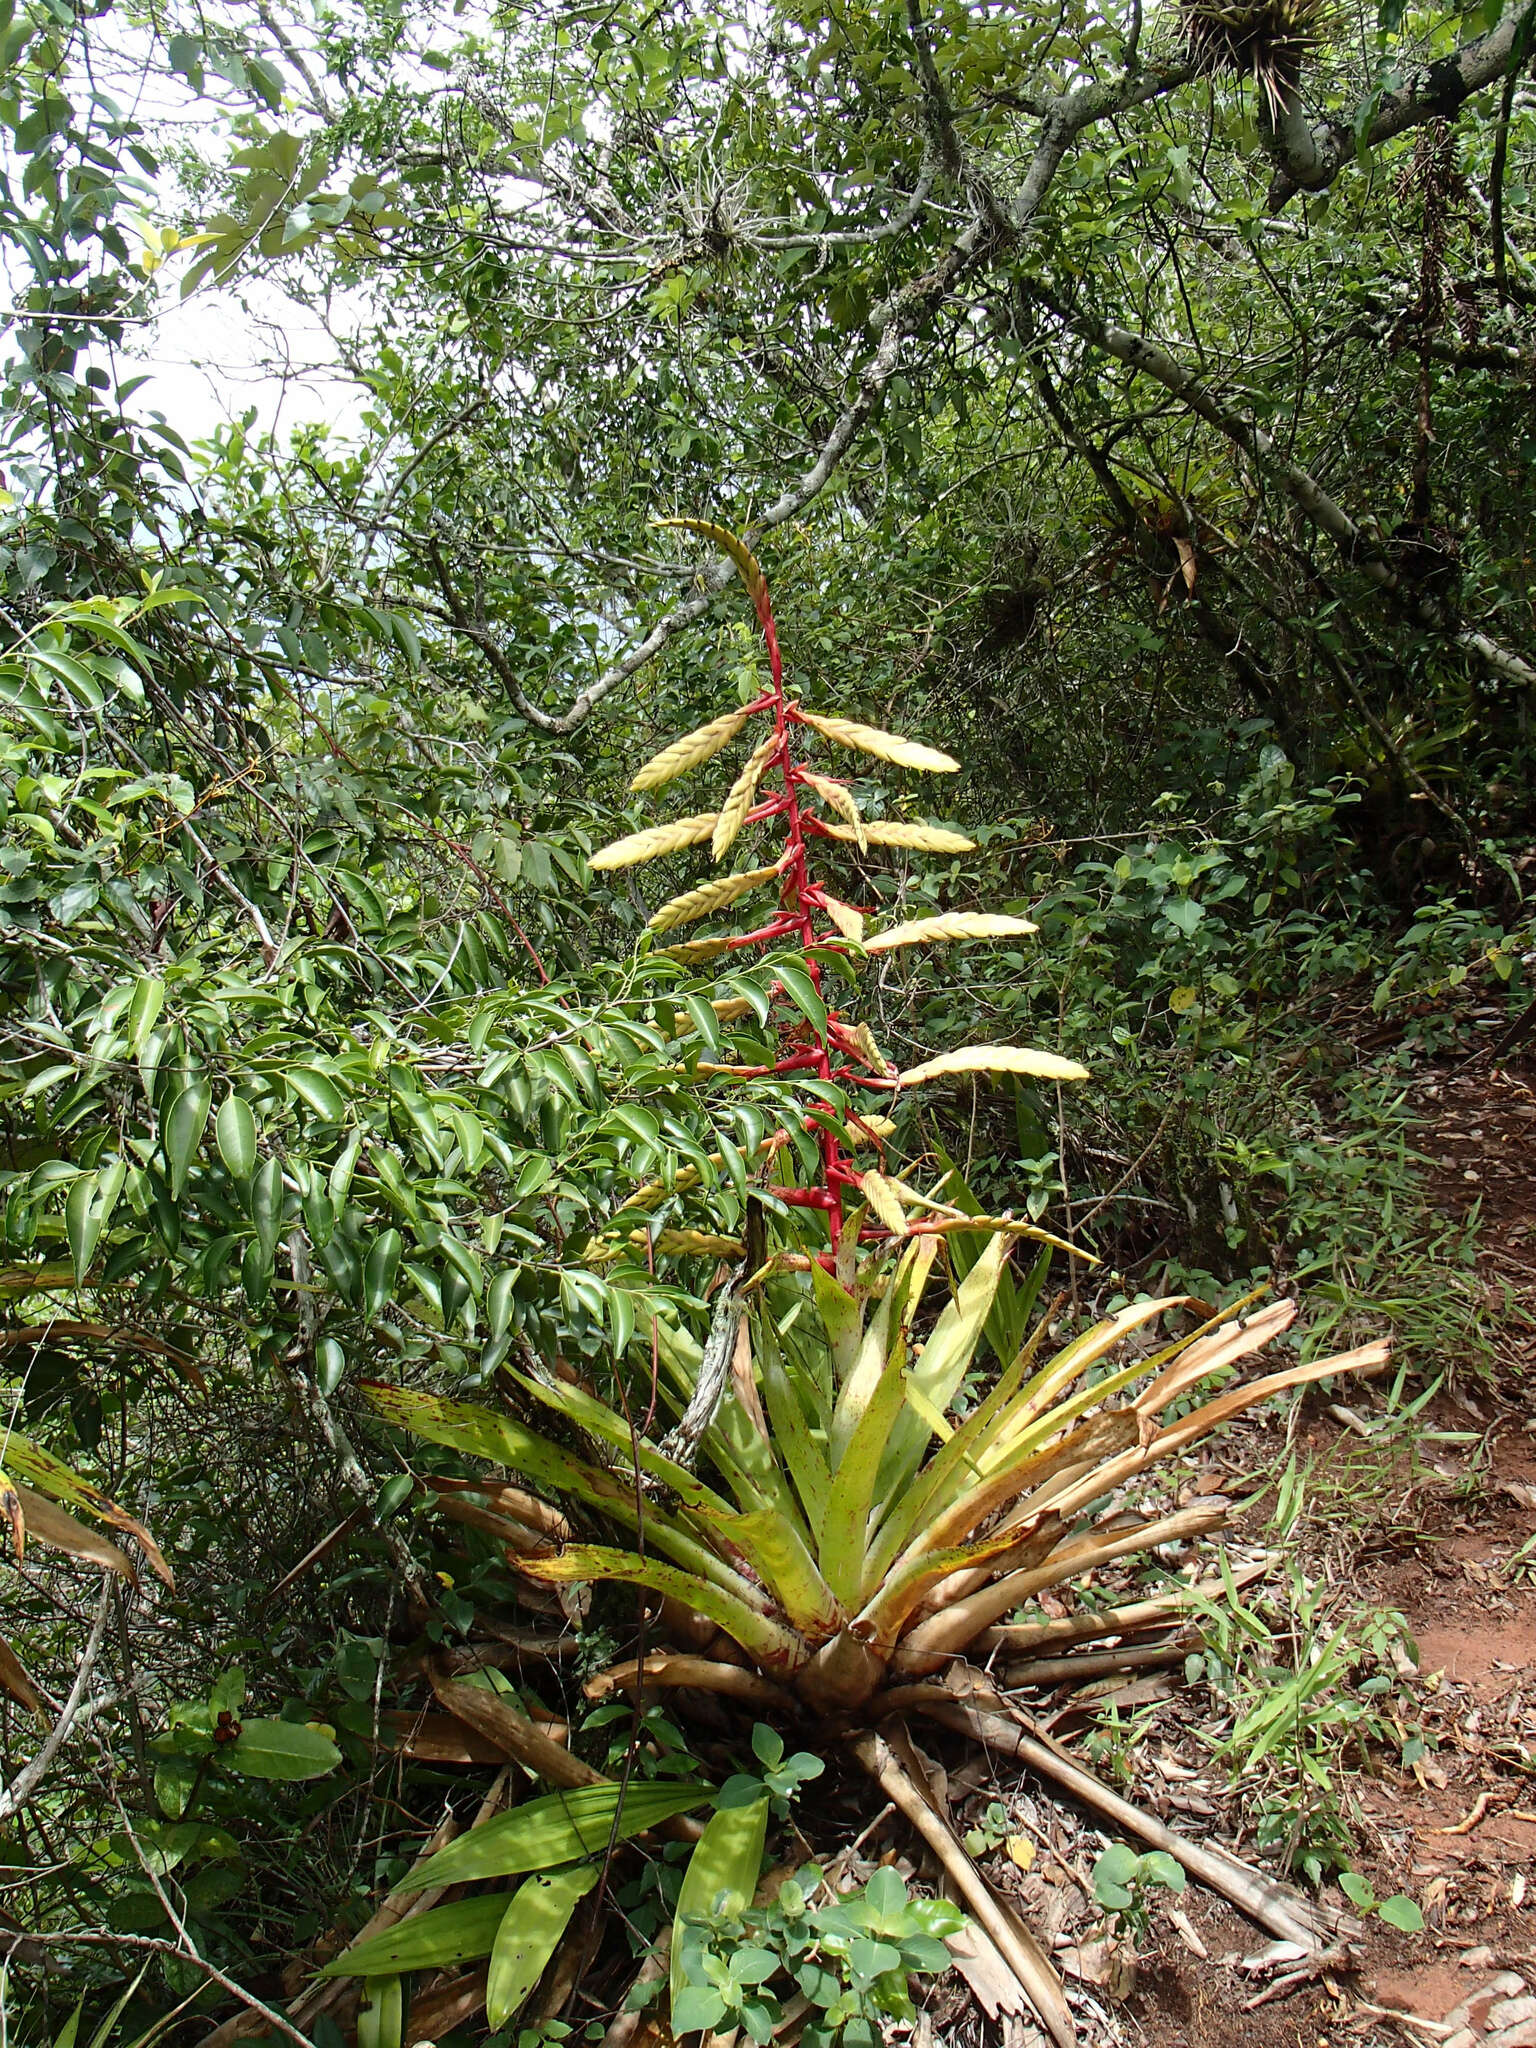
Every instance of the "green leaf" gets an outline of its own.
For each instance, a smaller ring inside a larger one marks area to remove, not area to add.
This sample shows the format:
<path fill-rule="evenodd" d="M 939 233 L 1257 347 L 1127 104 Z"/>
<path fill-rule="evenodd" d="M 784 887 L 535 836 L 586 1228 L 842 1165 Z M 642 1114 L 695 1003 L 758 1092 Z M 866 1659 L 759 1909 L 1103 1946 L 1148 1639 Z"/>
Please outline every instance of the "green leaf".
<path fill-rule="evenodd" d="M 249 1179 L 255 1167 L 257 1148 L 257 1127 L 252 1107 L 241 1097 L 232 1092 L 220 1106 L 215 1123 L 216 1144 L 225 1167 L 236 1181 L 243 1183 Z"/>
<path fill-rule="evenodd" d="M 66 1204 L 66 1233 L 71 1252 L 76 1285 L 84 1284 L 100 1239 L 125 1184 L 127 1168 L 126 1160 L 115 1160 L 98 1174 L 83 1176 L 74 1183 Z"/>
<path fill-rule="evenodd" d="M 487 1297 L 487 1314 L 492 1338 L 503 1337 L 510 1326 L 519 1270 L 514 1267 L 500 1270 L 491 1282 Z"/>
<path fill-rule="evenodd" d="M 403 1248 L 403 1242 L 399 1230 L 391 1229 L 382 1232 L 370 1248 L 364 1264 L 364 1313 L 370 1319 L 376 1318 L 391 1298 Z"/>
<path fill-rule="evenodd" d="M 596 1863 L 532 1878 L 518 1889 L 499 1927 L 491 1955 L 486 1995 L 486 2016 L 491 2029 L 501 2028 L 519 2009 L 547 1966 L 580 1900 L 598 1883 L 602 1866 Z"/>
<path fill-rule="evenodd" d="M 404 2004 L 402 1979 L 396 1975 L 369 1980 L 358 2010 L 356 2024 L 357 2048 L 403 2048 Z"/>
<path fill-rule="evenodd" d="M 602 1854 L 611 1839 L 623 1841 L 714 1798 L 712 1787 L 699 1783 L 590 1784 L 527 1802 L 465 1834 L 413 1869 L 396 1890 L 400 1893 L 553 1868 L 578 1857 Z"/>
<path fill-rule="evenodd" d="M 300 1066 L 288 1070 L 285 1075 L 288 1085 L 323 1122 L 339 1123 L 345 1114 L 346 1100 L 336 1085 L 329 1077 L 312 1067 Z"/>
<path fill-rule="evenodd" d="M 727 2012 L 725 2002 L 718 1992 L 707 1987 L 689 1986 L 674 1995 L 672 2002 L 672 2022 L 674 2034 L 679 2037 L 696 2032 L 713 2033 Z"/>
<path fill-rule="evenodd" d="M 200 1145 L 211 1107 L 212 1093 L 209 1082 L 200 1079 L 183 1088 L 172 1103 L 166 1114 L 163 1139 L 172 1197 L 179 1200 L 185 1188 L 192 1161 Z"/>
<path fill-rule="evenodd" d="M 129 1050 L 132 1057 L 137 1058 L 163 1007 L 165 996 L 165 983 L 157 977 L 144 976 L 137 979 L 128 1015 Z"/>
<path fill-rule="evenodd" d="M 475 1961 L 490 1955 L 509 1904 L 505 1894 L 493 1894 L 433 1908 L 344 1952 L 319 1973 L 325 1977 L 352 1976 L 370 1977 L 441 1968 L 461 1962 Z"/>
<path fill-rule="evenodd" d="M 753 1751 L 759 1762 L 770 1768 L 780 1763 L 783 1757 L 785 1747 L 783 1737 L 767 1724 L 757 1723 L 752 1730 L 751 1744 Z"/>
<path fill-rule="evenodd" d="M 322 1394 L 327 1397 L 334 1393 L 344 1377 L 347 1362 L 344 1348 L 338 1338 L 327 1336 L 319 1340 L 315 1351 L 316 1381 Z"/>
<path fill-rule="evenodd" d="M 776 958 L 772 963 L 773 972 L 791 1001 L 818 1031 L 824 1031 L 826 1024 L 826 1008 L 807 969 L 801 966 Z"/>
<path fill-rule="evenodd" d="M 693 1850 L 679 1891 L 671 1948 L 670 1983 L 674 2032 L 686 2031 L 678 2005 L 686 1988 L 683 1960 L 687 1921 L 712 1917 L 719 1908 L 734 1915 L 749 1906 L 761 1871 L 769 1807 L 766 1794 L 749 1805 L 718 1810 L 711 1818 Z"/>
<path fill-rule="evenodd" d="M 251 1216 L 264 1267 L 271 1267 L 281 1229 L 284 1200 L 284 1188 L 280 1162 L 274 1157 L 269 1155 L 256 1170 L 251 1187 Z"/>
<path fill-rule="evenodd" d="M 242 1776 L 300 1782 L 327 1774 L 341 1762 L 341 1753 L 336 1744 L 318 1729 L 302 1724 L 273 1719 L 244 1720 L 237 1740 L 220 1750 L 220 1760 Z"/>
<path fill-rule="evenodd" d="M 415 1483 L 411 1473 L 397 1473 L 389 1478 L 380 1486 L 375 1502 L 374 1511 L 376 1519 L 383 1521 L 393 1516 L 413 1492 Z"/>
<path fill-rule="evenodd" d="M 1421 1908 L 1407 1895 L 1398 1894 L 1389 1897 L 1380 1904 L 1377 1914 L 1380 1920 L 1401 1931 L 1408 1933 L 1417 1933 L 1423 1930 L 1425 1923 Z"/>
<path fill-rule="evenodd" d="M 1144 1882 L 1157 1884 L 1175 1892 L 1182 1892 L 1186 1887 L 1186 1876 L 1183 1868 L 1173 1856 L 1163 1851 L 1155 1850 L 1144 1853 L 1140 1860 L 1141 1874 Z"/>

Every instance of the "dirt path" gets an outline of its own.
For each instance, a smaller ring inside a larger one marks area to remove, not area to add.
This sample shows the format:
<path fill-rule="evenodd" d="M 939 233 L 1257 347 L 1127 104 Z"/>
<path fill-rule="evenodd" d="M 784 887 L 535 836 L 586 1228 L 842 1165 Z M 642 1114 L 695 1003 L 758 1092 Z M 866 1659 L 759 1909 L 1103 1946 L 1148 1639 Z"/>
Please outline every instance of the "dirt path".
<path fill-rule="evenodd" d="M 1329 1784 L 1378 1899 L 1405 1892 L 1423 1909 L 1424 1930 L 1402 1934 L 1372 1918 L 1357 1968 L 1287 1983 L 1285 1965 L 1251 1924 L 1193 1886 L 1176 1900 L 1158 1894 L 1128 1997 L 1094 1942 L 1091 1867 L 1103 1844 L 1087 1820 L 983 1764 L 961 1816 L 977 1826 L 1001 1794 L 1014 1835 L 988 1862 L 1066 1972 L 1085 2041 L 1169 2048 L 1338 2048 L 1338 2044 L 1536 2048 L 1536 1065 L 1493 1067 L 1488 1062 L 1430 1067 L 1412 1090 L 1436 1205 L 1460 1220 L 1478 1206 L 1477 1274 L 1494 1334 L 1494 1372 L 1480 1378 L 1460 1360 L 1438 1360 L 1447 1384 L 1413 1430 L 1375 1439 L 1340 1421 L 1327 1393 L 1309 1398 L 1289 1447 L 1304 1451 L 1313 1471 L 1307 1516 L 1287 1543 L 1326 1595 L 1317 1646 L 1339 1615 L 1374 1608 L 1400 1616 L 1419 1658 L 1396 1650 L 1374 1737 L 1321 1756 Z M 1266 1789 L 1284 1778 L 1260 1763 L 1234 1781 L 1210 1754 L 1224 1703 L 1174 1670 L 1119 1687 L 1116 1736 L 1092 1760 L 1168 1823 L 1256 1855 Z M 1230 1463 L 1253 1471 L 1288 1448 L 1276 1424 L 1263 1425 Z M 1088 1723 L 1066 1712 L 1056 1731 L 1092 1754 Z M 1350 1404 L 1368 1433 L 1384 1418 L 1379 1393 Z M 1029 2037 L 1017 2021 L 1001 2019 L 1005 2048 Z M 978 2039 L 971 2021 L 952 2013 L 952 2038 Z M 1047 1721 L 1066 1705 L 1060 1696 L 1034 1705 Z"/>

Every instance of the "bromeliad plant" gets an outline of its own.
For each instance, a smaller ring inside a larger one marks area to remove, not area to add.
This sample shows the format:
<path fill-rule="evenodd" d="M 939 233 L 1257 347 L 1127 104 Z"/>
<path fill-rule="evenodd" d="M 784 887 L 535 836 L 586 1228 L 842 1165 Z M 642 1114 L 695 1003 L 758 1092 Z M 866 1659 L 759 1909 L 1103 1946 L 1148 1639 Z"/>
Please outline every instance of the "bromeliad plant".
<path fill-rule="evenodd" d="M 1009 1235 L 994 1232 L 922 1341 L 916 1316 L 942 1240 L 925 1232 L 904 1247 L 893 1273 L 840 1277 L 821 1268 L 766 1279 L 728 1321 L 723 1343 L 729 1369 L 691 1469 L 588 1387 L 514 1371 L 517 1388 L 599 1446 L 602 1461 L 583 1457 L 510 1416 L 427 1392 L 370 1384 L 364 1391 L 380 1415 L 423 1438 L 490 1461 L 571 1499 L 645 1545 L 549 1541 L 505 1505 L 501 1514 L 521 1530 L 515 1568 L 538 1582 L 625 1581 L 659 1594 L 680 1645 L 715 1654 L 648 1658 L 644 1682 L 740 1690 L 742 1660 L 812 1711 L 875 1716 L 896 1702 L 881 1692 L 934 1674 L 1039 1593 L 1110 1562 L 1220 1528 L 1227 1505 L 1219 1499 L 1163 1514 L 1120 1505 L 1129 1484 L 1252 1406 L 1284 1390 L 1386 1358 L 1381 1344 L 1234 1386 L 1177 1415 L 1193 1389 L 1261 1349 L 1291 1323 L 1295 1305 L 1280 1302 L 1242 1322 L 1230 1311 L 1145 1357 L 1110 1365 L 1132 1334 L 1189 1303 L 1182 1297 L 1133 1303 L 1042 1359 L 1050 1322 L 1043 1316 L 992 1390 L 963 1418 L 952 1411 L 988 1324 L 1019 1294 L 1007 1272 Z M 661 1404 L 680 1417 L 696 1397 L 707 1351 L 683 1327 L 656 1319 Z"/>
<path fill-rule="evenodd" d="M 779 907 L 757 930 L 671 945 L 685 964 L 792 941 L 800 957 L 768 963 L 801 1020 L 776 1061 L 704 1067 L 733 1079 L 802 1078 L 820 1171 L 813 1186 L 763 1185 L 747 1202 L 746 1244 L 700 1232 L 695 1247 L 742 1261 L 722 1286 L 703 1342 L 663 1305 L 648 1318 L 648 1397 L 620 1381 L 613 1394 L 531 1357 L 502 1369 L 525 1415 L 541 1407 L 556 1420 L 548 1435 L 518 1416 L 426 1391 L 368 1383 L 361 1390 L 380 1416 L 421 1438 L 486 1461 L 571 1504 L 610 1540 L 580 1541 L 551 1505 L 490 1474 L 456 1497 L 480 1529 L 502 1536 L 512 1569 L 540 1585 L 618 1581 L 659 1595 L 666 1649 L 603 1674 L 588 1689 L 685 1686 L 831 1717 L 851 1730 L 901 1711 L 940 1710 L 956 1696 L 932 1680 L 1048 1587 L 1221 1526 L 1225 1502 L 1145 1510 L 1129 1504 L 1134 1483 L 1252 1405 L 1300 1384 L 1384 1360 L 1383 1344 L 1211 1390 L 1290 1325 L 1295 1305 L 1280 1302 L 1243 1321 L 1243 1302 L 1140 1356 L 1125 1355 L 1137 1334 L 1196 1304 L 1184 1297 L 1135 1302 L 1051 1351 L 1052 1315 L 1035 1313 L 1047 1263 L 1061 1241 L 1048 1239 L 1023 1282 L 1009 1267 L 1017 1240 L 1046 1234 L 1008 1217 L 984 1217 L 954 1171 L 927 1197 L 888 1172 L 855 1169 L 847 1145 L 890 1133 L 872 1106 L 898 1088 L 946 1073 L 988 1069 L 1053 1080 L 1083 1078 L 1072 1063 L 1020 1047 L 971 1047 L 894 1075 L 867 1031 L 825 1004 L 822 973 L 839 954 L 1032 929 L 1022 919 L 939 916 L 866 937 L 862 920 L 811 874 L 810 853 L 819 839 L 947 850 L 965 843 L 945 828 L 865 822 L 848 787 L 809 768 L 794 751 L 803 730 L 907 766 L 952 769 L 949 757 L 850 721 L 810 713 L 786 696 L 765 580 L 734 536 L 685 520 L 726 547 L 753 597 L 769 648 L 772 689 L 665 750 L 635 781 L 652 788 L 710 759 L 758 716 L 771 722 L 719 809 L 641 832 L 604 850 L 596 865 L 618 867 L 708 840 L 719 859 L 751 823 L 782 829 L 782 854 L 671 899 L 650 921 L 663 934 L 773 883 Z M 1072 2021 L 1047 1963 L 1020 1945 L 958 1842 L 933 1816 L 950 1874 L 1008 1958 L 1058 2044 L 1072 2040 Z M 695 1854 L 699 1882 L 728 1845 L 739 1910 L 750 1900 L 767 1812 L 761 1800 L 746 1814 L 722 1805 Z M 911 1768 L 876 1734 L 858 1733 L 852 1751 L 901 1804 L 915 1784 Z M 767 1247 L 768 1209 L 824 1216 L 826 1243 Z M 677 1947 L 673 2013 L 690 2025 L 688 1995 L 722 1987 Z M 684 1186 L 683 1174 L 630 1196 L 627 1213 L 641 1216 Z M 989 1392 L 974 1395 L 983 1340 L 1003 1368 Z M 925 1297 L 940 1272 L 949 1286 L 936 1316 Z M 585 1879 L 572 1875 L 559 1904 L 574 1906 Z M 475 1936 L 492 1948 L 494 1907 Z"/>
<path fill-rule="evenodd" d="M 422 1392 L 371 1384 L 363 1391 L 382 1415 L 425 1438 L 492 1461 L 578 1502 L 633 1544 L 553 1541 L 547 1523 L 501 1506 L 515 1568 L 538 1581 L 626 1581 L 661 1595 L 675 1636 L 696 1650 L 724 1638 L 727 1661 L 686 1657 L 678 1682 L 739 1688 L 739 1658 L 818 1712 L 864 1713 L 892 1680 L 929 1676 L 1035 1593 L 1105 1562 L 1216 1526 L 1220 1504 L 1168 1516 L 1114 1510 L 1085 1523 L 1091 1507 L 1255 1401 L 1377 1353 L 1277 1373 L 1165 1422 L 1171 1404 L 1278 1335 L 1295 1311 L 1283 1303 L 1239 1326 L 1229 1312 L 1145 1358 L 1106 1369 L 1133 1333 L 1186 1304 L 1180 1299 L 1135 1303 L 1045 1357 L 1049 1319 L 1025 1334 L 1053 1239 L 1022 1290 L 1008 1268 L 1013 1241 L 1045 1234 L 1009 1218 L 981 1218 L 956 1174 L 941 1185 L 953 1199 L 923 1198 L 893 1176 L 854 1169 L 832 1119 L 817 1121 L 822 1179 L 810 1188 L 775 1186 L 775 1198 L 827 1215 L 831 1245 L 813 1258 L 753 1255 L 720 1295 L 706 1342 L 658 1313 L 652 1323 L 658 1406 L 679 1418 L 670 1437 L 635 1424 L 636 1405 L 537 1368 L 509 1372 L 520 1392 L 598 1448 L 592 1459 L 508 1416 Z M 798 1075 L 858 1102 L 942 1073 L 981 1068 L 1080 1079 L 1083 1070 L 1050 1054 L 1017 1047 L 965 1048 L 893 1077 L 869 1035 L 820 1001 L 826 943 L 866 951 L 1030 925 L 1013 918 L 929 918 L 865 939 L 861 920 L 811 875 L 809 852 L 818 839 L 944 848 L 964 842 L 940 828 L 864 823 L 847 787 L 806 767 L 791 742 L 803 729 L 907 766 L 953 769 L 949 756 L 852 722 L 811 713 L 786 696 L 766 579 L 743 543 L 720 528 L 679 520 L 728 551 L 756 606 L 769 652 L 772 688 L 663 751 L 634 780 L 651 788 L 709 760 L 758 716 L 771 722 L 718 810 L 652 829 L 610 846 L 597 861 L 615 867 L 708 839 L 718 859 L 752 821 L 783 828 L 782 856 L 673 898 L 650 921 L 663 932 L 775 881 L 780 907 L 760 929 L 672 948 L 694 960 L 796 937 L 803 955 L 802 1036 L 772 1067 L 718 1067 L 729 1076 Z M 953 1412 L 986 1336 L 1005 1371 L 963 1419 Z M 924 1299 L 944 1248 L 952 1294 L 929 1326 Z M 665 1684 L 665 1658 L 645 1676 Z M 770 769 L 783 787 L 761 796 Z"/>

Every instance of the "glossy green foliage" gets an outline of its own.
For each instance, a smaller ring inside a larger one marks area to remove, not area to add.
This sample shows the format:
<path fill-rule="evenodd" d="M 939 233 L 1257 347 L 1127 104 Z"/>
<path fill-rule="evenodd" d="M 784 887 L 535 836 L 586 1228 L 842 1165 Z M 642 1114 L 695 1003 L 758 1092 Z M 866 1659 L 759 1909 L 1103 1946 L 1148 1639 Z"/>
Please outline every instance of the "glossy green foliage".
<path fill-rule="evenodd" d="M 821 1904 L 824 1880 L 822 1870 L 809 1865 L 779 1887 L 777 1897 L 760 1908 L 733 1909 L 727 1905 L 683 1930 L 682 1989 L 673 1995 L 673 2023 L 676 2032 L 738 2027 L 763 2048 L 782 2024 L 785 2005 L 797 1996 L 809 2003 L 806 2036 L 820 2048 L 874 2048 L 889 2023 L 913 2016 L 912 1978 L 943 1973 L 951 1964 L 944 1938 L 965 1926 L 963 1913 L 947 1901 L 911 1897 L 901 1876 L 891 1868 L 878 1869 L 865 1887 Z"/>
<path fill-rule="evenodd" d="M 721 1915 L 735 1917 L 751 1904 L 762 1865 L 769 1808 L 766 1793 L 737 1806 L 723 1807 L 711 1817 L 689 1860 L 680 1889 L 671 1945 L 670 1978 L 673 2028 L 681 2034 L 713 2023 L 691 2016 L 682 2002 L 688 1985 L 685 1955 L 693 1922 Z"/>

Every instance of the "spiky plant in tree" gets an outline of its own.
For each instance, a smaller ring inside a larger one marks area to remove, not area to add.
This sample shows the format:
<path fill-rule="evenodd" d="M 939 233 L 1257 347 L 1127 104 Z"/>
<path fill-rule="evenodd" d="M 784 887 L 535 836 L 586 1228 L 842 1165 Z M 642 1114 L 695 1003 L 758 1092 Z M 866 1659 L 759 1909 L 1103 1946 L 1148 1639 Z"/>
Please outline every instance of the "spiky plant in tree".
<path fill-rule="evenodd" d="M 1198 69 L 1209 74 L 1253 79 L 1270 113 L 1277 117 L 1298 86 L 1305 61 L 1325 35 L 1332 12 L 1331 0 L 1181 0 L 1180 13 L 1186 47 Z"/>

